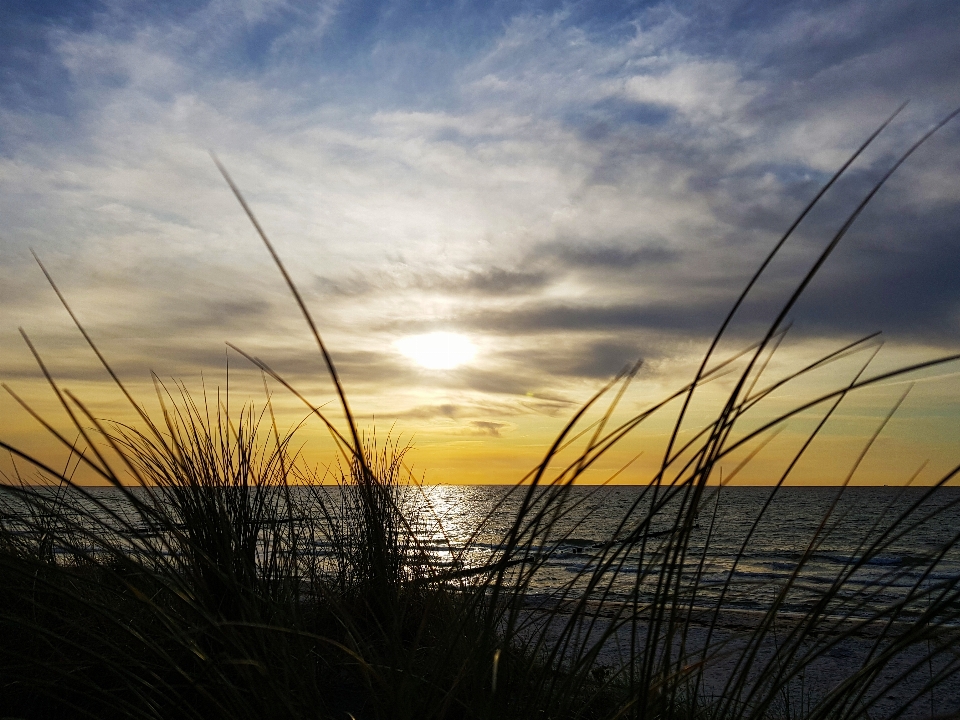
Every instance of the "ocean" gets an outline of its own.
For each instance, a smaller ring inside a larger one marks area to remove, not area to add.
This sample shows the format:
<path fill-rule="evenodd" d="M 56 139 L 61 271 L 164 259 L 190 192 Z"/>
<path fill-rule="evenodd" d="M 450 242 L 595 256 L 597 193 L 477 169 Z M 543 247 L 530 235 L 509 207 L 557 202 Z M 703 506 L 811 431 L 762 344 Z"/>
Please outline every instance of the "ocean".
<path fill-rule="evenodd" d="M 650 515 L 651 490 L 636 486 L 570 487 L 558 517 L 548 515 L 537 533 L 528 533 L 526 593 L 531 601 L 588 596 L 607 601 L 652 598 L 663 563 L 679 562 L 682 596 L 698 607 L 764 611 L 775 601 L 782 612 L 807 612 L 830 595 L 826 614 L 868 617 L 887 610 L 903 620 L 919 616 L 933 599 L 954 616 L 940 619 L 952 624 L 960 617 L 959 602 L 936 600 L 957 594 L 960 583 L 960 488 L 847 487 L 786 487 L 774 493 L 770 487 L 707 488 L 681 560 L 660 552 L 666 547 L 675 548 L 676 502 Z M 416 542 L 439 568 L 461 569 L 484 566 L 496 557 L 520 507 L 525 488 L 439 485 L 404 489 L 399 496 Z M 119 535 L 147 535 L 151 532 L 115 488 L 94 488 L 89 496 L 103 505 L 90 515 Z M 339 489 L 293 488 L 300 519 L 310 516 L 316 524 L 321 501 L 329 508 L 343 507 Z M 643 518 L 649 518 L 647 542 L 626 546 L 622 541 Z M 333 557 L 331 540 L 313 533 L 306 553 Z M 16 500 L 6 496 L 3 511 L 8 530 L 17 524 Z"/>
<path fill-rule="evenodd" d="M 900 617 L 917 616 L 937 592 L 956 593 L 960 580 L 960 488 L 849 487 L 785 487 L 773 494 L 770 487 L 708 488 L 689 539 L 684 567 L 688 591 L 696 590 L 695 604 L 710 608 L 721 598 L 726 609 L 765 610 L 790 583 L 779 604 L 784 612 L 806 612 L 832 591 L 831 612 L 864 617 L 886 608 L 900 607 Z M 548 537 L 530 547 L 543 561 L 528 585 L 528 594 L 547 598 L 585 585 L 602 563 L 610 558 L 619 527 L 627 516 L 626 530 L 649 513 L 650 490 L 633 486 L 570 489 L 569 514 L 559 519 Z M 422 536 L 438 555 L 454 555 L 467 546 L 479 559 L 485 551 L 494 551 L 510 525 L 520 501 L 516 491 L 504 502 L 510 488 L 483 486 L 436 486 L 423 489 L 436 522 Z M 670 504 L 651 519 L 645 559 L 637 546 L 618 557 L 617 563 L 602 572 L 605 581 L 593 592 L 607 599 L 629 599 L 636 590 L 638 574 L 643 575 L 640 596 L 652 593 L 658 560 L 656 549 L 665 544 L 677 513 Z M 504 506 L 490 514 L 499 501 Z"/>

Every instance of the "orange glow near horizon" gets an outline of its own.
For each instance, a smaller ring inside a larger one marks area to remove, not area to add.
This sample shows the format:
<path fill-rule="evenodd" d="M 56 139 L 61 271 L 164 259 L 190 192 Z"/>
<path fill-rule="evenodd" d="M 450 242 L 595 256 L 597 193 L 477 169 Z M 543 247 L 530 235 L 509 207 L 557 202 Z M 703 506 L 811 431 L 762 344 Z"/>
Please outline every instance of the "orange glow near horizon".
<path fill-rule="evenodd" d="M 935 483 L 956 463 L 958 398 L 949 394 L 952 377 L 944 376 L 915 384 L 862 460 L 859 456 L 907 386 L 903 382 L 865 389 L 845 400 L 794 468 L 787 485 L 836 485 L 845 481 L 853 468 L 852 485 L 897 485 L 910 481 L 921 486 Z M 457 399 L 439 395 L 437 416 L 372 414 L 371 406 L 392 396 L 386 389 L 372 395 L 369 391 L 351 399 L 361 434 L 411 448 L 404 461 L 414 481 L 429 484 L 511 484 L 526 479 L 577 408 L 563 405 L 533 405 L 524 413 L 495 396 L 485 398 L 492 408 L 500 401 L 501 414 L 490 414 L 482 421 L 457 416 Z M 719 461 L 710 480 L 739 485 L 767 485 L 776 482 L 828 408 L 823 403 L 748 442 Z M 656 476 L 681 402 L 675 400 L 615 444 L 577 480 L 582 484 L 645 484 Z M 318 469 L 322 481 L 325 467 L 337 468 L 336 450 L 321 422 L 284 389 L 268 381 L 274 415 L 280 434 L 297 428 L 294 443 L 302 468 Z M 1 401 L 0 433 L 5 441 L 58 469 L 66 464 L 69 452 L 8 396 Z M 96 418 L 143 427 L 116 389 L 108 390 L 103 382 L 70 383 Z M 260 439 L 270 444 L 271 418 L 265 410 L 262 379 L 235 369 L 231 378 L 231 415 L 235 422 L 244 403 L 260 414 Z M 710 421 L 731 387 L 728 379 L 700 389 L 674 447 L 679 449 Z M 601 403 L 587 413 L 567 437 L 573 441 L 553 458 L 544 479 L 549 482 L 574 461 L 593 437 L 607 406 Z M 71 443 L 78 437 L 50 390 L 39 380 L 18 383 L 17 391 Z M 604 426 L 609 433 L 654 404 L 642 400 L 655 392 L 666 396 L 664 381 L 639 377 Z M 818 392 L 815 382 L 810 387 L 768 398 L 769 408 L 744 416 L 727 445 Z M 226 412 L 224 389 L 206 381 L 207 411 L 202 406 L 202 388 L 188 387 L 194 400 L 215 419 L 218 390 L 222 412 Z M 32 478 L 25 462 L 2 462 L 8 480 Z M 328 401 L 321 411 L 347 436 L 347 429 L 336 402 Z M 691 455 L 681 454 L 666 477 L 668 483 Z M 82 483 L 103 484 L 82 468 L 75 475 Z M 130 384 L 137 398 L 150 398 L 148 386 Z M 153 418 L 161 417 L 157 400 L 143 405 Z M 599 385 L 581 387 L 584 399 Z"/>

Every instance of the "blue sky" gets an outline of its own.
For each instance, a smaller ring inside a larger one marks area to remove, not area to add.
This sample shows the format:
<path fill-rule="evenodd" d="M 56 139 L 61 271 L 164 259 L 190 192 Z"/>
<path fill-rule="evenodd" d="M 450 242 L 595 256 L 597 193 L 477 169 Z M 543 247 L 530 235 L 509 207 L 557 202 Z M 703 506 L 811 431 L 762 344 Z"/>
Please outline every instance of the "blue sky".
<path fill-rule="evenodd" d="M 313 307 L 361 412 L 399 419 L 425 443 L 514 442 L 541 436 L 621 366 L 642 356 L 651 389 L 669 388 L 686 377 L 739 288 L 807 200 L 867 135 L 905 99 L 911 103 L 808 220 L 732 329 L 730 349 L 750 341 L 844 216 L 909 142 L 960 103 L 960 4 L 950 1 L 731 2 L 244 2 L 5 2 L 0 18 L 0 374 L 42 396 L 33 362 L 16 332 L 22 324 L 56 360 L 58 376 L 96 391 L 104 376 L 80 346 L 33 262 L 30 247 L 42 257 L 125 377 L 148 384 L 148 370 L 187 379 L 222 369 L 225 340 L 249 348 L 319 397 L 329 393 L 286 291 L 206 153 L 216 151 L 244 191 Z M 796 357 L 882 329 L 893 360 L 956 349 L 960 320 L 960 124 L 954 122 L 921 149 L 880 193 L 795 311 L 786 357 Z M 438 331 L 459 333 L 475 344 L 475 360 L 452 370 L 429 371 L 397 352 L 402 337 Z"/>

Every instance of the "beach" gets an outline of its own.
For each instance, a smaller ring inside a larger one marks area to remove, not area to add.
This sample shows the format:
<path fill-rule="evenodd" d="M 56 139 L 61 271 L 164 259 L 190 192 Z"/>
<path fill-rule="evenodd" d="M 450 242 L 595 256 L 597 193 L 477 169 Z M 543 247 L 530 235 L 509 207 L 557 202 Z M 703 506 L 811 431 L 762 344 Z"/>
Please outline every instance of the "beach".
<path fill-rule="evenodd" d="M 797 613 L 779 613 L 769 634 L 757 645 L 752 637 L 766 616 L 761 611 L 723 610 L 718 613 L 705 609 L 679 615 L 675 648 L 679 645 L 681 626 L 686 619 L 684 655 L 687 661 L 680 666 L 699 680 L 698 693 L 707 701 L 730 695 L 730 679 L 735 677 L 748 649 L 756 652 L 754 667 L 748 672 L 743 697 L 749 696 L 750 684 L 759 677 L 769 677 L 768 667 L 776 666 L 776 658 L 792 640 L 791 632 L 806 619 Z M 775 693 L 774 710 L 789 703 L 796 709 L 811 710 L 864 665 L 909 629 L 909 623 L 865 623 L 861 620 L 837 619 L 821 623 L 815 631 L 805 634 L 802 641 L 795 645 L 795 657 L 810 657 L 808 664 Z M 900 648 L 890 662 L 879 670 L 863 696 L 869 704 L 866 716 L 877 720 L 895 717 L 913 720 L 960 717 L 960 683 L 941 683 L 931 691 L 925 686 L 960 654 L 960 626 L 936 639 Z M 528 608 L 529 637 L 542 629 L 548 648 L 568 634 L 572 646 L 591 645 L 608 633 L 597 654 L 596 665 L 610 674 L 629 665 L 632 630 L 628 610 L 617 604 L 588 603 L 590 611 L 581 613 L 570 628 L 572 602 L 560 606 Z M 637 625 L 636 643 L 641 647 L 646 640 L 649 617 L 641 613 Z M 619 627 L 611 631 L 609 623 L 619 616 Z M 709 638 L 710 653 L 702 657 Z"/>

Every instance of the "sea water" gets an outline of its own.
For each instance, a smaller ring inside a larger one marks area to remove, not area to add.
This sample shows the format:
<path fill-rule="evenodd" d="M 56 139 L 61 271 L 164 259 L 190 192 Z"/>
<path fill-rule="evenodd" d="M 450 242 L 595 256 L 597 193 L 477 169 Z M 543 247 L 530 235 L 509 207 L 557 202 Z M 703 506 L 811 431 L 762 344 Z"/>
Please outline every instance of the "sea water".
<path fill-rule="evenodd" d="M 686 597 L 696 606 L 709 607 L 720 601 L 727 609 L 765 610 L 775 601 L 783 612 L 808 612 L 829 595 L 828 612 L 862 617 L 895 607 L 899 618 L 916 616 L 933 602 L 960 613 L 957 602 L 943 604 L 940 596 L 956 595 L 960 586 L 960 488 L 822 487 L 728 487 L 705 491 L 683 558 Z M 618 544 L 610 542 L 649 517 L 651 490 L 633 486 L 570 489 L 569 514 L 556 521 L 551 533 L 531 548 L 540 563 L 530 582 L 528 593 L 549 597 L 565 591 L 574 596 L 599 572 L 604 580 L 592 592 L 606 600 L 652 597 L 663 561 L 656 550 L 666 547 L 677 517 L 675 506 L 669 504 L 648 521 L 649 539 L 620 554 L 610 568 L 601 568 Z M 513 521 L 523 493 L 490 486 L 436 486 L 423 491 L 439 521 L 428 539 L 438 547 L 455 549 L 470 544 L 477 550 L 495 550 Z"/>
<path fill-rule="evenodd" d="M 960 615 L 960 488 L 826 487 L 731 487 L 706 489 L 692 520 L 682 556 L 662 553 L 676 548 L 677 501 L 651 513 L 652 489 L 637 486 L 571 487 L 563 498 L 560 515 L 547 514 L 536 533 L 519 535 L 529 561 L 525 593 L 533 600 L 589 595 L 602 601 L 649 600 L 656 595 L 664 562 L 680 568 L 680 597 L 693 606 L 765 611 L 774 602 L 782 612 L 807 612 L 829 600 L 822 613 L 846 616 L 870 616 L 885 610 L 904 620 L 921 615 L 932 603 L 941 607 L 940 619 L 952 624 Z M 534 518 L 550 488 L 528 493 L 524 487 L 441 485 L 402 489 L 397 494 L 417 543 L 439 569 L 462 570 L 483 567 L 498 558 L 525 499 L 534 501 L 525 517 Z M 108 531 L 134 548 L 142 538 L 156 533 L 116 488 L 94 488 L 80 506 L 67 501 L 60 509 L 85 506 L 100 527 L 89 535 L 90 552 L 96 552 L 96 532 Z M 321 506 L 343 509 L 345 492 L 340 488 L 292 488 L 299 518 L 317 522 Z M 4 495 L 3 521 L 8 531 L 30 533 L 39 523 L 23 523 L 15 497 Z M 307 552 L 320 557 L 333 555 L 332 541 L 321 532 L 313 535 Z M 640 525 L 648 534 L 646 542 L 624 545 L 622 540 Z M 507 579 L 518 576 L 516 566 Z M 146 499 L 144 489 L 133 491 Z M 62 519 L 73 522 L 68 511 Z"/>

